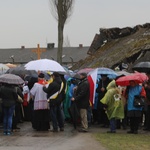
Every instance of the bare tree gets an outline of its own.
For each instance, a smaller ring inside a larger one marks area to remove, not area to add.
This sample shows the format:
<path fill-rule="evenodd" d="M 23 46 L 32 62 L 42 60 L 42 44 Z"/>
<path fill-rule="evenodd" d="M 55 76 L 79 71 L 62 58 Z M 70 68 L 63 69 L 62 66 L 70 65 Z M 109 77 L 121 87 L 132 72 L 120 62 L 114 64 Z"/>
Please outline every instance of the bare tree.
<path fill-rule="evenodd" d="M 57 60 L 61 65 L 62 63 L 62 59 L 63 43 L 63 36 L 64 26 L 68 18 L 71 16 L 73 8 L 74 4 L 73 6 L 75 0 L 49 0 L 51 9 L 51 12 L 53 16 L 58 22 L 58 47 L 57 56 Z"/>

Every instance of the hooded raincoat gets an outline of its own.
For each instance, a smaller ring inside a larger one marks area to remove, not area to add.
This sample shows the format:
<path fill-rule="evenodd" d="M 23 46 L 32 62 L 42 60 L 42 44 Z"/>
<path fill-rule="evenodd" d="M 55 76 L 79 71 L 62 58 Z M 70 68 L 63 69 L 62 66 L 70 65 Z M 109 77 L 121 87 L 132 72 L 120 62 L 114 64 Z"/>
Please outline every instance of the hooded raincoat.
<path fill-rule="evenodd" d="M 108 84 L 107 88 L 107 92 L 104 97 L 100 100 L 103 104 L 107 105 L 106 112 L 107 115 L 109 120 L 113 118 L 122 119 L 124 118 L 124 106 L 121 96 L 119 92 L 119 90 L 116 85 L 115 80 L 114 80 Z M 118 96 L 120 95 L 120 97 L 118 99 L 114 97 Z"/>

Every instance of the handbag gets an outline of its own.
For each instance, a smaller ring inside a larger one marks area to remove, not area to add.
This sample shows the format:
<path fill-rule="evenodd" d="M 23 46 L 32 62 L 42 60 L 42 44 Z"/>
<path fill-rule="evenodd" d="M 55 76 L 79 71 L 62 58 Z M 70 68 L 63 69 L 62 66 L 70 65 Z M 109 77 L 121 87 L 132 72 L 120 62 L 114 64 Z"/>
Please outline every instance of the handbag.
<path fill-rule="evenodd" d="M 135 94 L 134 99 L 133 105 L 136 107 L 141 107 L 145 106 L 145 97 L 140 95 L 136 95 Z"/>

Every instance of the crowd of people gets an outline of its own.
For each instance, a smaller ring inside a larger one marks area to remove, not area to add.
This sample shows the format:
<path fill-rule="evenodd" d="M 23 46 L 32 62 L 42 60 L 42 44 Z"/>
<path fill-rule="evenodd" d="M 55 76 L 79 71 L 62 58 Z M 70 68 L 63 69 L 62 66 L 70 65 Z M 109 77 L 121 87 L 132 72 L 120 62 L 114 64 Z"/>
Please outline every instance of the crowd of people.
<path fill-rule="evenodd" d="M 115 79 L 111 79 L 105 74 L 101 75 L 101 78 L 97 80 L 96 87 L 95 102 L 93 106 L 90 102 L 90 84 L 87 77 L 87 73 L 80 73 L 78 78 L 71 77 L 66 80 L 63 75 L 59 74 L 58 72 L 54 72 L 49 75 L 49 80 L 46 80 L 44 73 L 38 73 L 38 78 L 32 76 L 26 80 L 23 85 L 15 85 L 11 84 L 1 83 L 0 90 L 0 119 L 3 126 L 3 135 L 11 135 L 13 131 L 19 130 L 18 123 L 25 121 L 30 121 L 33 129 L 37 131 L 48 131 L 57 132 L 59 131 L 64 132 L 64 123 L 72 123 L 75 129 L 78 129 L 79 132 L 88 132 L 90 126 L 94 124 L 100 125 L 100 127 L 110 128 L 108 133 L 116 133 L 116 130 L 122 127 L 125 131 L 129 125 L 130 129 L 127 133 L 132 134 L 137 134 L 139 127 L 143 124 L 144 127 L 143 130 L 150 131 L 150 72 L 147 72 L 148 80 L 140 84 L 133 80 L 129 81 L 130 85 L 126 87 L 119 87 L 116 83 Z M 142 95 L 145 99 L 145 106 L 141 107 L 135 107 L 133 103 L 135 95 Z"/>

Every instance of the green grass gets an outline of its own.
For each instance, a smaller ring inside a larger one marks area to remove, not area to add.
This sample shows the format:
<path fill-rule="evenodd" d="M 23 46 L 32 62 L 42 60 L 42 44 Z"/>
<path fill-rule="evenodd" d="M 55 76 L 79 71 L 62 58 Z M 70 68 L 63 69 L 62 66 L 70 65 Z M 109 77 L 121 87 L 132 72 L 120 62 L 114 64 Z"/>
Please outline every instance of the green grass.
<path fill-rule="evenodd" d="M 106 148 L 109 150 L 150 150 L 150 134 L 132 134 L 118 133 L 114 134 L 102 133 L 96 133 L 98 134 L 94 134 L 94 135 L 99 142 Z"/>

